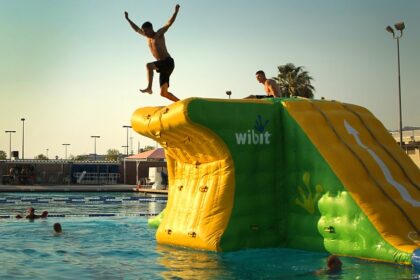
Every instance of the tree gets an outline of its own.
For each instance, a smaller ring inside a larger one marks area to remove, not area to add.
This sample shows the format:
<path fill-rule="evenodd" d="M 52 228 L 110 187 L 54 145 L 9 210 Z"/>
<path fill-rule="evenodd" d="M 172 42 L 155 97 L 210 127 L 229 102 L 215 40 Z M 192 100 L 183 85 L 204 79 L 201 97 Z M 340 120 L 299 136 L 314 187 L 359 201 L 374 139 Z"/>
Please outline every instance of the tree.
<path fill-rule="evenodd" d="M 287 97 L 300 96 L 300 97 L 313 98 L 315 89 L 311 84 L 311 82 L 313 79 L 308 72 L 303 70 L 303 66 L 296 67 L 293 63 L 289 63 L 285 65 L 278 66 L 278 76 L 273 78 L 279 84 L 280 90 L 283 96 Z"/>
<path fill-rule="evenodd" d="M 143 150 L 144 151 L 148 151 L 153 150 L 156 148 L 153 146 L 147 145 L 149 146 L 145 146 Z"/>
<path fill-rule="evenodd" d="M 109 161 L 117 161 L 120 153 L 119 152 L 117 149 L 108 149 L 106 154 L 105 159 Z"/>
<path fill-rule="evenodd" d="M 74 159 L 71 160 L 78 161 L 86 161 L 90 158 L 89 157 L 88 155 L 78 155 L 72 158 Z"/>
<path fill-rule="evenodd" d="M 34 159 L 41 160 L 48 160 L 48 157 L 42 154 L 40 154 L 36 156 L 35 155 Z"/>
<path fill-rule="evenodd" d="M 1 150 L 0 151 L 0 160 L 6 160 L 7 159 L 7 155 L 5 151 Z"/>

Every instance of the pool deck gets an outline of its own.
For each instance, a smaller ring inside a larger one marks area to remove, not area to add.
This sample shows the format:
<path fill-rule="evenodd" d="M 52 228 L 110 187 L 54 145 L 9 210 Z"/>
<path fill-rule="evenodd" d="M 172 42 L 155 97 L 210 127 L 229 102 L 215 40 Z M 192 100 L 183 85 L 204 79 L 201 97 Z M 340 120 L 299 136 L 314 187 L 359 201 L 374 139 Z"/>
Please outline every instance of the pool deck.
<path fill-rule="evenodd" d="M 0 185 L 0 192 L 133 192 L 133 188 L 137 187 L 134 185 L 126 185 L 122 184 L 120 185 L 50 185 L 46 186 L 36 185 Z"/>

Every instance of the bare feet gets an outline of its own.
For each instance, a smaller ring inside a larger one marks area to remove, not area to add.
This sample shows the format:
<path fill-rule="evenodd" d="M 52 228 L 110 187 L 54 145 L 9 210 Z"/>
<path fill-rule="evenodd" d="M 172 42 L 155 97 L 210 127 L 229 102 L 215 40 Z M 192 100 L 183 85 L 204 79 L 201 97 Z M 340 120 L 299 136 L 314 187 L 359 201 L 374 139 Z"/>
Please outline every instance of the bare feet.
<path fill-rule="evenodd" d="M 147 93 L 152 94 L 153 93 L 152 89 L 148 88 L 147 88 L 143 90 L 140 89 L 141 92 L 143 93 Z"/>

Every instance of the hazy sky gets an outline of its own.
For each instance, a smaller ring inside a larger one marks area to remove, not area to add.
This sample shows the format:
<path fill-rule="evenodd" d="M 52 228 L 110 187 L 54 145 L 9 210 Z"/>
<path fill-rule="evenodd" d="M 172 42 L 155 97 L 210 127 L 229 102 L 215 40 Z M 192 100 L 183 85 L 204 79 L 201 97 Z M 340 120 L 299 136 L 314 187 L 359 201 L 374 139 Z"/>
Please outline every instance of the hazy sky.
<path fill-rule="evenodd" d="M 25 158 L 31 158 L 49 149 L 49 157 L 64 157 L 63 143 L 71 143 L 67 153 L 75 155 L 93 153 L 94 144 L 91 135 L 100 135 L 97 144 L 97 153 L 101 154 L 111 147 L 122 151 L 126 141 L 126 130 L 121 126 L 130 124 L 131 113 L 138 107 L 167 105 L 171 102 L 159 96 L 158 76 L 155 74 L 154 95 L 140 94 L 138 89 L 146 87 L 145 64 L 154 60 L 149 51 L 144 38 L 135 33 L 124 19 L 123 13 L 126 9 L 133 21 L 140 25 L 145 21 L 151 21 L 156 29 L 164 25 L 173 13 L 176 3 L 182 5 L 177 20 L 166 34 L 167 48 L 175 60 L 176 67 L 171 78 L 171 91 L 181 99 L 191 97 L 226 98 L 225 90 L 231 90 L 234 98 L 241 98 L 251 94 L 263 94 L 262 86 L 255 81 L 255 71 L 263 69 L 269 77 L 277 75 L 277 66 L 291 62 L 306 69 L 314 78 L 315 96 L 361 105 L 369 109 L 390 129 L 398 129 L 398 93 L 396 41 L 384 28 L 402 20 L 407 27 L 400 42 L 403 118 L 403 126 L 420 126 L 419 94 L 420 36 L 420 0 L 264 0 L 256 1 L 234 0 L 182 0 L 178 1 L 160 0 L 147 1 L 139 0 L 0 0 L 0 94 L 1 98 L 0 123 L 0 150 L 9 151 L 9 136 L 4 130 L 16 130 L 12 137 L 12 150 L 22 150 L 22 117 L 26 118 L 25 125 Z M 139 142 L 142 147 L 153 142 L 130 131 L 135 151 Z"/>

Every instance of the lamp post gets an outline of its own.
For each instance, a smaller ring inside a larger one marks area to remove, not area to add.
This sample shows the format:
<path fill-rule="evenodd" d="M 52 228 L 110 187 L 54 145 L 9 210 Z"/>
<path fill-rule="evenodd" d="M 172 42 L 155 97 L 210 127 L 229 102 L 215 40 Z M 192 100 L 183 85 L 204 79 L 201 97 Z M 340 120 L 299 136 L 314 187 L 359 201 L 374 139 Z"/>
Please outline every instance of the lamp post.
<path fill-rule="evenodd" d="M 123 159 L 124 166 L 123 164 L 124 174 L 124 178 L 123 183 L 126 184 L 126 158 Z M 128 147 L 127 145 L 123 145 L 120 147 L 125 148 L 129 149 L 128 148 Z"/>
<path fill-rule="evenodd" d="M 67 147 L 71 144 L 66 143 L 61 145 L 65 146 L 65 160 L 67 160 Z"/>
<path fill-rule="evenodd" d="M 5 132 L 5 133 L 9 133 L 9 160 L 11 160 L 11 137 L 12 133 L 16 133 L 16 131 L 8 130 L 6 131 Z"/>
<path fill-rule="evenodd" d="M 94 159 L 96 162 L 96 139 L 100 138 L 100 136 L 92 136 L 90 137 L 94 139 Z"/>
<path fill-rule="evenodd" d="M 127 146 L 126 151 L 126 155 L 128 158 L 129 151 L 129 147 L 128 143 L 129 135 L 128 137 L 129 131 L 129 129 L 133 127 L 131 126 L 125 125 L 122 127 L 127 129 L 126 142 L 126 148 Z"/>
<path fill-rule="evenodd" d="M 22 124 L 22 157 L 21 155 L 22 159 L 24 159 L 24 139 L 25 125 L 24 127 L 25 118 L 21 118 Z"/>
<path fill-rule="evenodd" d="M 399 103 L 399 126 L 400 144 L 401 148 L 403 146 L 402 127 L 402 118 L 401 97 L 401 88 L 400 67 L 400 58 L 399 43 L 399 39 L 402 37 L 405 26 L 404 22 L 399 22 L 394 25 L 395 29 L 399 31 L 399 35 L 396 35 L 393 28 L 390 26 L 386 26 L 386 31 L 387 31 L 393 35 L 393 38 L 397 40 L 397 47 L 398 67 L 398 75 Z"/>
<path fill-rule="evenodd" d="M 46 148 L 46 157 L 48 161 L 48 156 L 49 148 Z"/>

